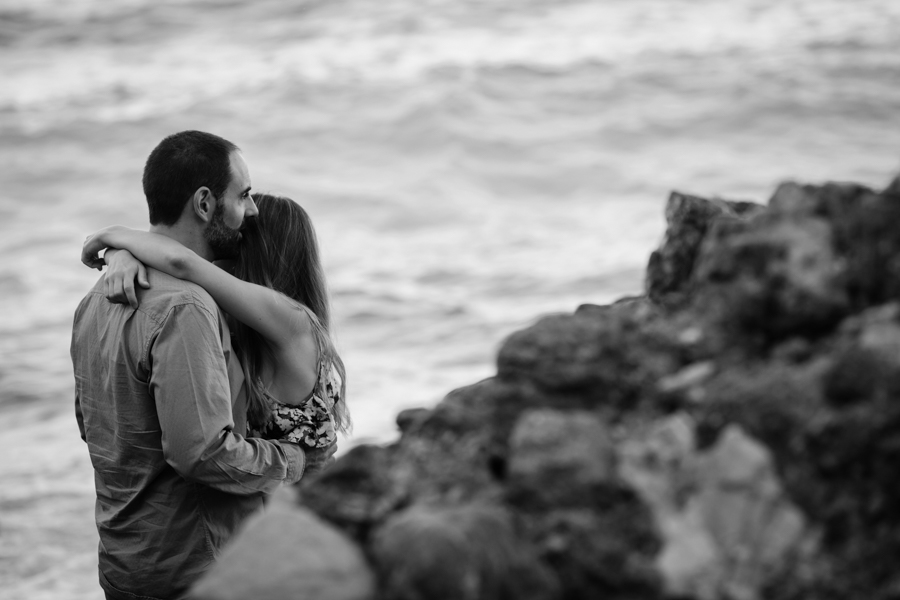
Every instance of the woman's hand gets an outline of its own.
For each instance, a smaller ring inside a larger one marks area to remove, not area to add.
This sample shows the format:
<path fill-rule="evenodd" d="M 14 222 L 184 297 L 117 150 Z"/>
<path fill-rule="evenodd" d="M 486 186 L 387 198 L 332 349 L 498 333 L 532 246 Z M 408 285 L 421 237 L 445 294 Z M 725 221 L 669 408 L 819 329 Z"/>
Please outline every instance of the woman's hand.
<path fill-rule="evenodd" d="M 145 266 L 128 251 L 109 248 L 102 259 L 108 267 L 106 275 L 106 296 L 109 301 L 116 303 L 127 303 L 135 309 L 139 306 L 134 285 L 135 279 L 144 290 L 150 287 Z"/>
<path fill-rule="evenodd" d="M 305 461 L 304 473 L 310 473 L 320 472 L 335 462 L 334 455 L 337 449 L 336 442 L 324 448 L 315 448 L 315 449 L 304 447 Z"/>
<path fill-rule="evenodd" d="M 128 232 L 127 228 L 114 225 L 97 231 L 86 238 L 82 249 L 81 260 L 87 267 L 102 270 L 103 266 L 108 266 L 106 278 L 106 298 L 115 303 L 127 303 L 134 308 L 139 307 L 134 286 L 135 279 L 142 288 L 149 288 L 149 283 L 145 266 L 126 250 L 121 250 L 110 247 L 110 237 L 114 237 L 116 233 L 122 234 Z M 103 257 L 98 256 L 100 252 L 108 247 Z"/>
<path fill-rule="evenodd" d="M 102 271 L 104 265 L 108 264 L 103 259 L 100 253 L 103 249 L 115 246 L 115 244 L 110 243 L 110 237 L 115 236 L 115 234 L 129 231 L 129 229 L 120 225 L 109 225 L 111 226 L 99 229 L 84 239 L 84 243 L 81 247 L 81 261 L 88 267 Z"/>
<path fill-rule="evenodd" d="M 82 263 L 91 268 L 95 268 L 102 271 L 103 266 L 107 264 L 104 260 L 104 258 L 99 256 L 100 252 L 110 246 L 105 238 L 107 233 L 115 226 L 102 229 L 90 235 L 86 238 L 82 248 L 81 259 Z"/>

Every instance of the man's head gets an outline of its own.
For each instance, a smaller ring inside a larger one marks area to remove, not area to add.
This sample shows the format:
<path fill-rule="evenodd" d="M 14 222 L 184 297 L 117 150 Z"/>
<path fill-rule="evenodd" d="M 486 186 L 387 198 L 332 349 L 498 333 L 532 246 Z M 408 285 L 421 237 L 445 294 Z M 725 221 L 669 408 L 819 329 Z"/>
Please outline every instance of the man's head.
<path fill-rule="evenodd" d="M 143 185 L 148 204 L 151 225 L 171 227 L 179 223 L 185 214 L 189 215 L 190 224 L 196 224 L 202 237 L 197 241 L 209 259 L 235 258 L 241 238 L 240 230 L 246 216 L 254 216 L 257 212 L 250 193 L 249 171 L 236 145 L 218 136 L 200 131 L 185 131 L 166 137 L 151 153 L 144 168 Z"/>

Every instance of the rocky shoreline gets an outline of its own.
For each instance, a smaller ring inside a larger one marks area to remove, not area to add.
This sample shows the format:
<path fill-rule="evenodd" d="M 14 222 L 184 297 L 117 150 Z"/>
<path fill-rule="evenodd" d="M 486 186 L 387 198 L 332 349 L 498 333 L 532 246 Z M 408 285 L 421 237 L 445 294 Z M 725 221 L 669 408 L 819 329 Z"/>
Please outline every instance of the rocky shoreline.
<path fill-rule="evenodd" d="M 550 315 L 507 338 L 498 354 L 496 376 L 450 393 L 436 408 L 406 411 L 397 416 L 402 435 L 394 445 L 354 447 L 330 469 L 275 497 L 272 509 L 248 525 L 194 592 L 195 599 L 278 598 L 421 600 L 689 599 L 706 600 L 884 599 L 900 597 L 900 477 L 900 210 L 900 177 L 880 193 L 857 184 L 780 185 L 766 206 L 672 193 L 666 208 L 667 236 L 648 262 L 645 294 L 605 306 L 583 305 L 571 314 Z"/>

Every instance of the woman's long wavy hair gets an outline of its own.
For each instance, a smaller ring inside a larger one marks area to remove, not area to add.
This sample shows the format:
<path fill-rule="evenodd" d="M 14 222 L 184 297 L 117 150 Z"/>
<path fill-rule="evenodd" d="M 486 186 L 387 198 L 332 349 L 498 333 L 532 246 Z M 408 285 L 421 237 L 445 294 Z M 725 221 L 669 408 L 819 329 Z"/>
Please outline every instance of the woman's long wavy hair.
<path fill-rule="evenodd" d="M 344 365 L 335 348 L 331 334 L 330 308 L 325 278 L 320 259 L 316 235 L 311 220 L 305 210 L 290 198 L 264 194 L 253 194 L 259 213 L 255 219 L 250 219 L 244 229 L 240 255 L 235 263 L 234 275 L 243 280 L 268 287 L 298 302 L 298 310 L 304 310 L 310 318 L 319 350 L 319 360 L 331 363 L 340 376 L 341 382 L 340 396 L 334 406 L 333 413 L 336 430 L 347 431 L 351 425 L 345 397 L 346 381 Z M 262 336 L 250 327 L 238 322 L 233 327 L 237 349 L 242 362 L 249 391 L 249 419 L 252 428 L 260 429 L 270 416 L 270 408 L 265 399 L 259 377 L 267 360 L 270 364 L 275 360 L 271 348 Z"/>

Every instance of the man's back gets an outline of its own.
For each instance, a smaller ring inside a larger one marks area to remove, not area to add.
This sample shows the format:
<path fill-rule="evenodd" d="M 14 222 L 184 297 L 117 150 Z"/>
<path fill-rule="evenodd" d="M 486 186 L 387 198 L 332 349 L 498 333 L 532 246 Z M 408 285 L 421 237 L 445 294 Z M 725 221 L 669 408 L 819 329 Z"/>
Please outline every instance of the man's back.
<path fill-rule="evenodd" d="M 120 591 L 155 598 L 178 597 L 209 565 L 241 521 L 261 506 L 263 493 L 273 491 L 281 482 L 298 480 L 303 451 L 285 445 L 242 437 L 246 427 L 246 404 L 241 366 L 232 351 L 227 323 L 211 298 L 201 287 L 149 269 L 150 288 L 139 293 L 140 308 L 107 302 L 103 278 L 85 298 L 76 311 L 71 349 L 76 381 L 76 410 L 82 435 L 87 443 L 95 471 L 97 495 L 96 516 L 100 537 L 100 570 L 102 587 L 114 598 Z"/>

